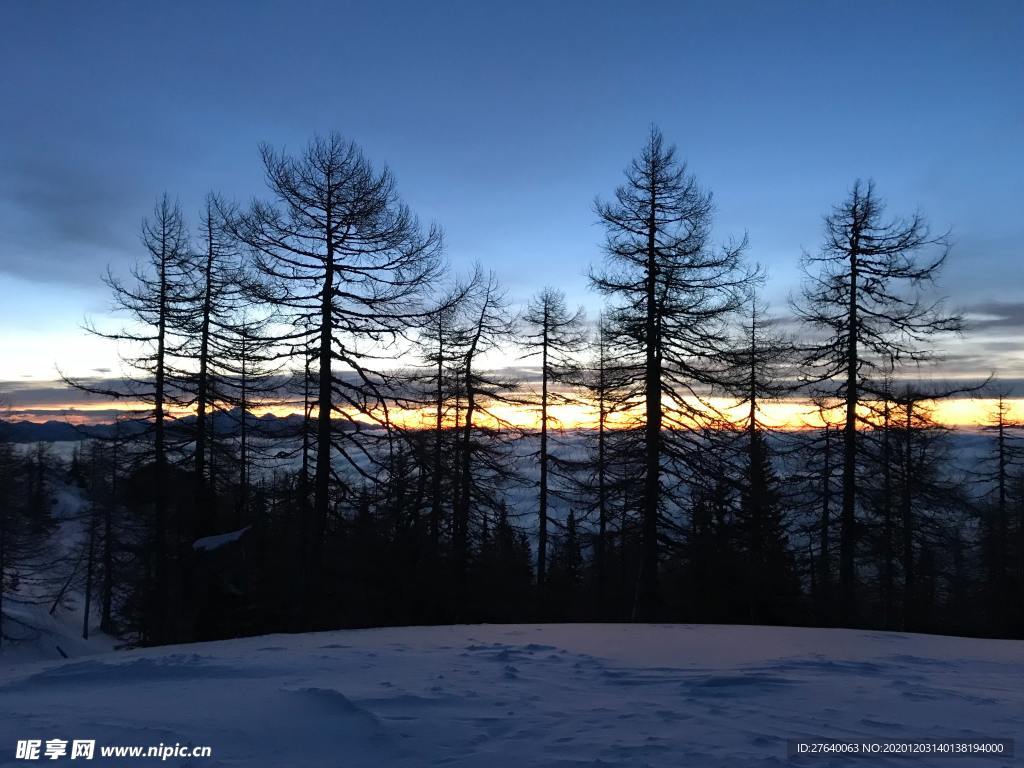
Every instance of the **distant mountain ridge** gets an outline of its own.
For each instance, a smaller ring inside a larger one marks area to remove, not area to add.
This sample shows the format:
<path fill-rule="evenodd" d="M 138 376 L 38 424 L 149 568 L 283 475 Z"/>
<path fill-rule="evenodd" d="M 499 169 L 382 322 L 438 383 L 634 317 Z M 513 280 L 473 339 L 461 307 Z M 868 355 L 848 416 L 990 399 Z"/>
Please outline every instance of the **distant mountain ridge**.
<path fill-rule="evenodd" d="M 118 425 L 122 436 L 126 437 L 144 432 L 147 428 L 146 423 L 127 420 L 117 425 L 109 423 L 77 425 L 55 419 L 42 422 L 35 422 L 15 420 L 0 420 L 0 440 L 16 443 L 80 441 L 113 437 Z M 249 412 L 247 416 L 247 424 L 254 434 L 271 437 L 285 436 L 298 433 L 303 420 L 302 414 L 291 414 L 282 417 L 269 414 L 258 417 Z M 228 412 L 217 412 L 211 416 L 214 431 L 220 435 L 230 436 L 238 434 L 241 421 L 240 412 L 236 409 Z M 186 435 L 190 433 L 196 419 L 194 415 L 168 421 L 168 434 Z M 343 429 L 348 428 L 343 422 L 338 425 Z"/>

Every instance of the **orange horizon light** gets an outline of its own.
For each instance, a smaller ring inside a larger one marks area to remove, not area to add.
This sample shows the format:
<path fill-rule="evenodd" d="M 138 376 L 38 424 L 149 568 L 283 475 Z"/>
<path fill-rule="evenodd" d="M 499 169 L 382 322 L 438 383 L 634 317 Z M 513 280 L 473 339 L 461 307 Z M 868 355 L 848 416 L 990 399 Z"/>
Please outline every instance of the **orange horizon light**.
<path fill-rule="evenodd" d="M 34 423 L 61 421 L 77 425 L 110 423 L 103 418 L 113 411 L 125 414 L 146 411 L 149 407 L 140 401 L 115 403 L 34 404 L 28 413 L 11 408 L 9 420 Z M 767 428 L 786 430 L 821 428 L 827 423 L 835 425 L 843 421 L 843 412 L 840 406 L 822 411 L 807 400 L 774 400 L 758 404 L 758 421 Z M 997 404 L 994 398 L 953 398 L 924 402 L 921 407 L 935 423 L 948 427 L 981 427 L 992 423 Z M 539 409 L 530 405 L 500 404 L 477 412 L 475 423 L 494 428 L 538 429 L 540 425 Z M 577 402 L 549 406 L 549 426 L 564 429 L 592 429 L 598 426 L 597 404 Z M 710 419 L 723 425 L 742 425 L 749 416 L 748 406 L 723 398 L 709 398 L 710 409 L 695 400 L 687 405 L 704 411 Z M 388 417 L 395 425 L 409 429 L 429 429 L 435 426 L 435 413 L 432 407 L 408 408 L 393 406 L 388 409 Z M 257 404 L 248 410 L 255 416 L 272 415 L 279 418 L 303 413 L 301 404 Z M 639 405 L 632 409 L 612 414 L 606 421 L 609 428 L 621 428 L 642 423 Z M 1024 423 L 1024 398 L 1005 400 L 1007 422 Z M 346 409 L 345 414 L 350 418 L 368 423 L 378 423 L 377 414 Z M 194 408 L 169 407 L 166 412 L 172 419 L 194 414 Z M 453 408 L 443 420 L 446 427 L 456 426 Z M 863 415 L 869 415 L 871 403 L 865 401 L 861 408 Z M 668 403 L 668 411 L 675 411 L 672 403 Z"/>

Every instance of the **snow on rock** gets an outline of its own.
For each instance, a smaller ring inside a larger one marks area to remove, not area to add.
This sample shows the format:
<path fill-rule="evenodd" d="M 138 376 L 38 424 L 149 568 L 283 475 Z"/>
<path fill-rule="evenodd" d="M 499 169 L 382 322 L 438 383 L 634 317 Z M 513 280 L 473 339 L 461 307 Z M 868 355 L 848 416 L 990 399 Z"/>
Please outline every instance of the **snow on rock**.
<path fill-rule="evenodd" d="M 214 535 L 198 539 L 192 545 L 194 550 L 203 551 L 212 551 L 220 548 L 226 545 L 237 541 L 242 538 L 252 526 L 245 526 L 244 528 L 234 531 L 222 534 Z"/>
<path fill-rule="evenodd" d="M 833 629 L 668 625 L 576 625 L 507 625 L 400 628 L 266 636 L 231 641 L 110 653 L 81 659 L 0 669 L 0 765 L 13 764 L 16 739 L 89 738 L 101 745 L 195 744 L 212 746 L 211 758 L 167 761 L 168 766 L 441 766 L 715 766 L 849 765 L 850 758 L 786 760 L 787 738 L 912 739 L 1020 738 L 1024 733 L 1024 643 Z M 995 766 L 1016 764 L 1012 758 L 870 758 L 871 765 Z"/>

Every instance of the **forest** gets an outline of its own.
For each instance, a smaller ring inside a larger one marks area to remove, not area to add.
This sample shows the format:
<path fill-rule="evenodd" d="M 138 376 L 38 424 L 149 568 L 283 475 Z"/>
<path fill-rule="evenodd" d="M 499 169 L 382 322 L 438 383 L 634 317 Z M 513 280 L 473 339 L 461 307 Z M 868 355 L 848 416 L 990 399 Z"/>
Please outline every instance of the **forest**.
<path fill-rule="evenodd" d="M 824 201 L 821 242 L 799 258 L 803 276 L 787 307 L 774 311 L 760 297 L 765 278 L 745 237 L 715 234 L 713 198 L 654 127 L 620 179 L 592 203 L 603 236 L 587 278 L 603 309 L 594 317 L 571 305 L 560 287 L 542 285 L 522 308 L 485 265 L 457 275 L 446 265 L 442 230 L 423 223 L 402 201 L 393 174 L 337 133 L 315 138 L 298 154 L 260 147 L 267 186 L 245 205 L 213 193 L 189 220 L 170 193 L 160 198 L 142 226 L 140 260 L 130 274 L 104 276 L 122 324 L 92 323 L 84 330 L 117 345 L 124 368 L 121 379 L 64 379 L 69 386 L 124 406 L 117 420 L 61 458 L 50 445 L 0 441 L 0 643 L 17 636 L 12 601 L 57 606 L 77 592 L 102 631 L 131 646 L 352 627 L 490 622 L 627 621 L 832 626 L 1024 638 L 1024 443 L 1008 404 L 1012 394 L 995 380 L 948 383 L 933 373 L 946 338 L 971 332 L 963 317 L 941 299 L 941 269 L 953 253 L 947 233 L 933 231 L 922 213 L 891 214 L 871 181 L 853 181 L 838 201 Z M 990 421 L 970 442 L 933 416 L 939 400 L 974 395 L 996 402 Z M 59 487 L 78 494 L 77 539 L 62 543 L 54 508 Z M 779 401 L 799 402 L 807 420 L 779 426 L 763 413 Z"/>

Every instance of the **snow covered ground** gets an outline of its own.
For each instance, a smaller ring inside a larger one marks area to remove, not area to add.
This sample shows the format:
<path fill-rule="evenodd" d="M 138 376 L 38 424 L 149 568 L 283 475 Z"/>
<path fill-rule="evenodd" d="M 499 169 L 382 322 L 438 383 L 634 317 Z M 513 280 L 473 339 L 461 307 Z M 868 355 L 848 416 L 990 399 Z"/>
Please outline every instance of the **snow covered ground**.
<path fill-rule="evenodd" d="M 10 666 L 28 662 L 60 659 L 63 654 L 70 658 L 113 650 L 116 644 L 114 639 L 99 632 L 98 627 L 93 627 L 90 639 L 82 640 L 82 614 L 80 596 L 74 595 L 76 602 L 74 610 L 58 610 L 51 615 L 45 604 L 22 603 L 12 596 L 6 596 L 4 608 L 5 632 L 9 638 L 0 649 L 0 676 Z"/>
<path fill-rule="evenodd" d="M 675 625 L 512 625 L 382 629 L 258 637 L 232 641 L 83 656 L 60 662 L 17 662 L 0 655 L 0 766 L 32 764 L 14 757 L 17 739 L 95 739 L 98 745 L 194 744 L 212 746 L 212 758 L 170 759 L 165 765 L 350 767 L 367 766 L 691 766 L 850 765 L 850 758 L 787 758 L 786 739 L 959 739 L 1024 738 L 1024 643 L 843 630 Z M 963 757 L 864 758 L 853 764 L 968 766 L 1020 765 L 1019 758 Z M 100 760 L 91 763 L 136 767 L 160 763 L 159 758 Z"/>

